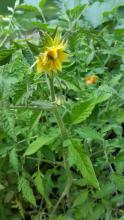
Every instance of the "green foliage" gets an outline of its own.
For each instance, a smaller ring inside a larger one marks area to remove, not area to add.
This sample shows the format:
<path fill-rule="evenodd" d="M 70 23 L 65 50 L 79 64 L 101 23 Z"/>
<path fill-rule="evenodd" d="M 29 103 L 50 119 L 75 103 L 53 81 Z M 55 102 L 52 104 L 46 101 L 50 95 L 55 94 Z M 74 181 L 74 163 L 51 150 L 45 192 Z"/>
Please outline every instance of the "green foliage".
<path fill-rule="evenodd" d="M 22 194 L 25 199 L 35 206 L 36 206 L 36 201 L 33 193 L 32 188 L 31 188 L 28 180 L 22 176 L 21 178 L 20 176 L 18 187 L 19 192 L 22 191 Z"/>
<path fill-rule="evenodd" d="M 16 148 L 12 149 L 9 156 L 10 156 L 10 163 L 17 174 L 18 174 L 19 170 L 19 165 L 18 156 L 16 150 L 14 149 Z"/>
<path fill-rule="evenodd" d="M 67 117 L 67 120 L 66 121 L 71 123 L 72 124 L 76 124 L 80 123 L 85 120 L 86 120 L 87 117 L 90 116 L 91 112 L 92 113 L 93 108 L 94 108 L 96 103 L 95 102 L 94 100 L 89 100 L 83 103 L 80 103 L 80 102 L 74 105 L 71 111 L 70 115 L 65 116 Z"/>
<path fill-rule="evenodd" d="M 45 190 L 45 189 L 42 177 L 41 178 L 42 173 L 41 175 L 40 171 L 39 171 L 35 174 L 34 183 L 37 190 L 40 194 L 46 201 L 46 202 L 50 208 L 51 204 L 49 200 L 46 195 Z"/>
<path fill-rule="evenodd" d="M 124 218 L 124 141 L 124 44 L 123 40 L 124 36 L 124 17 L 123 13 L 124 7 L 124 2 L 121 0 L 116 1 L 98 0 L 62 0 L 41 0 L 33 1 L 29 0 L 21 1 L 16 1 L 8 5 L 8 13 L 0 15 L 0 112 L 1 116 L 0 127 L 0 220 L 19 220 L 23 219 L 36 220 L 116 220 Z M 67 63 L 63 64 L 62 72 L 54 76 L 55 101 L 51 97 L 49 79 L 46 74 L 38 75 L 35 67 L 36 56 L 42 53 L 46 42 L 49 46 L 52 37 L 55 33 L 57 29 L 68 43 L 67 51 L 70 55 Z M 96 75 L 96 82 L 87 81 L 87 77 Z M 5 7 L 4 2 L 1 3 L 4 11 Z"/>
<path fill-rule="evenodd" d="M 31 155 L 35 153 L 42 147 L 45 145 L 49 145 L 50 144 L 58 138 L 58 133 L 57 135 L 55 131 L 53 132 L 52 132 L 48 135 L 44 135 L 40 137 L 35 141 L 32 143 L 31 144 L 27 149 L 25 153 L 25 157 L 27 155 Z"/>
<path fill-rule="evenodd" d="M 95 175 L 95 173 L 90 159 L 86 153 L 82 148 L 82 147 L 79 142 L 80 141 L 73 139 L 75 140 L 73 140 L 67 144 L 69 145 L 68 149 L 68 157 L 69 165 L 71 166 L 75 165 L 77 168 L 81 173 L 84 177 L 87 182 L 97 188 L 99 188 L 99 184 Z"/>

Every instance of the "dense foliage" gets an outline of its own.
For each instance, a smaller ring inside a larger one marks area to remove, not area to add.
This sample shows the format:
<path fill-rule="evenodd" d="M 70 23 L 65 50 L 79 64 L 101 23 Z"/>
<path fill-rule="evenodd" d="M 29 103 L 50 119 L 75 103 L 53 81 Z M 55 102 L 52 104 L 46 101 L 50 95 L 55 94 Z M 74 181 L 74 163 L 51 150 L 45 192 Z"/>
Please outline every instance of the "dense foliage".
<path fill-rule="evenodd" d="M 8 7 L 9 15 L 0 15 L 0 22 L 1 27 L 0 38 L 0 112 L 1 116 L 0 125 L 0 220 L 39 220 L 43 219 L 60 220 L 124 220 L 124 129 L 124 25 L 124 4 L 123 0 L 95 1 L 82 0 L 54 1 L 54 5 L 49 1 L 41 0 L 20 2 L 16 0 L 14 8 Z M 48 74 L 37 74 L 35 65 L 36 57 L 43 51 L 45 33 L 53 36 L 57 29 L 68 42 L 68 47 L 69 61 L 63 65 L 62 73 L 55 74 L 52 84 L 55 94 L 55 100 L 51 99 L 49 80 Z"/>

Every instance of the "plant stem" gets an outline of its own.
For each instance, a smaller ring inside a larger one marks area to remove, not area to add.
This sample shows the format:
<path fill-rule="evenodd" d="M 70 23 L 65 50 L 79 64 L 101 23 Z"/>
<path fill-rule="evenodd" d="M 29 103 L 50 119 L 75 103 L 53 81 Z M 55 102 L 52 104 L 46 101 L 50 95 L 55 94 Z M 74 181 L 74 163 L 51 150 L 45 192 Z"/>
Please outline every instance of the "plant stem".
<path fill-rule="evenodd" d="M 54 215 L 54 214 L 56 211 L 59 205 L 63 199 L 68 193 L 72 184 L 72 181 L 68 181 L 68 182 L 64 190 L 58 200 L 53 209 L 49 219 L 52 220 L 52 218 Z"/>
<path fill-rule="evenodd" d="M 26 109 L 30 110 L 41 111 L 41 110 L 50 111 L 54 109 L 55 107 L 53 103 L 53 105 L 51 104 L 48 109 L 47 107 L 46 107 L 42 105 L 18 105 L 14 106 L 10 105 L 11 106 L 5 106 L 7 109 L 12 110 L 19 110 L 17 109 L 22 110 L 20 109 L 24 110 L 28 110 Z M 3 106 L 1 107 L 0 105 L 0 110 L 4 109 L 3 108 Z"/>
<path fill-rule="evenodd" d="M 59 113 L 57 107 L 53 110 L 59 127 L 60 129 L 61 135 L 63 139 L 63 140 L 67 137 L 67 133 L 63 122 Z M 54 79 L 52 75 L 50 78 L 49 76 L 49 80 L 50 90 L 52 102 L 55 102 L 55 98 L 54 83 L 53 84 Z"/>
<path fill-rule="evenodd" d="M 57 202 L 53 208 L 52 212 L 51 212 L 49 220 L 50 218 L 51 220 L 54 215 L 59 205 L 65 196 L 67 196 L 68 199 L 69 197 L 69 193 L 72 183 L 72 177 L 68 162 L 67 158 L 66 149 L 63 149 L 63 160 L 65 165 L 65 169 L 67 174 L 67 183 L 64 190 L 59 198 Z M 62 140 L 63 142 L 67 137 L 68 139 L 68 135 L 63 122 L 60 115 L 58 110 L 57 107 L 53 110 L 53 111 L 55 115 L 60 131 L 61 132 Z M 49 82 L 50 91 L 52 102 L 55 102 L 55 97 L 54 84 L 54 80 L 53 75 L 49 77 L 48 76 Z"/>

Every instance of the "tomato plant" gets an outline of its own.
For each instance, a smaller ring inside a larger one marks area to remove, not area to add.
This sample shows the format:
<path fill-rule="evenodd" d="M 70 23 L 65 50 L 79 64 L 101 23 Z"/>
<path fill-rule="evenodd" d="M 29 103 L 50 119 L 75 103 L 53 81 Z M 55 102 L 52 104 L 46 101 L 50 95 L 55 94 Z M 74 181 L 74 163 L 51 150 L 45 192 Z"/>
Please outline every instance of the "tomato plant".
<path fill-rule="evenodd" d="M 8 219 L 13 220 L 39 220 L 43 219 L 58 220 L 124 220 L 124 129 L 124 40 L 124 2 L 120 0 L 116 1 L 112 0 L 95 1 L 91 0 L 55 1 L 39 0 L 31 1 L 27 0 L 23 1 L 16 0 L 14 5 L 9 5 L 7 14 L 1 12 L 0 19 L 1 28 L 0 39 L 0 111 L 1 115 L 0 128 L 0 220 Z"/>

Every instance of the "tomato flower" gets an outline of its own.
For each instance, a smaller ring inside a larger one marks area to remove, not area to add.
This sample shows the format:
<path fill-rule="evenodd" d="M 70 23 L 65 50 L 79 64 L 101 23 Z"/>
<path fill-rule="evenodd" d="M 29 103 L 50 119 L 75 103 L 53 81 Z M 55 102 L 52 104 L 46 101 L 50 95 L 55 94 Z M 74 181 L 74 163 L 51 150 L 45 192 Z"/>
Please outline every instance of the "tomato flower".
<path fill-rule="evenodd" d="M 84 80 L 87 85 L 91 84 L 95 84 L 97 81 L 98 77 L 96 75 L 92 75 L 90 76 L 86 76 Z"/>
<path fill-rule="evenodd" d="M 57 35 L 53 38 L 49 37 L 49 41 L 48 45 L 45 46 L 43 53 L 39 54 L 39 55 L 36 59 L 36 64 L 37 72 L 40 73 L 45 72 L 49 74 L 49 76 L 52 72 L 56 73 L 62 70 L 62 63 L 68 60 L 68 55 L 65 51 L 67 47 L 67 42 L 66 42 L 63 40 L 62 40 L 60 35 L 56 34 Z"/>

